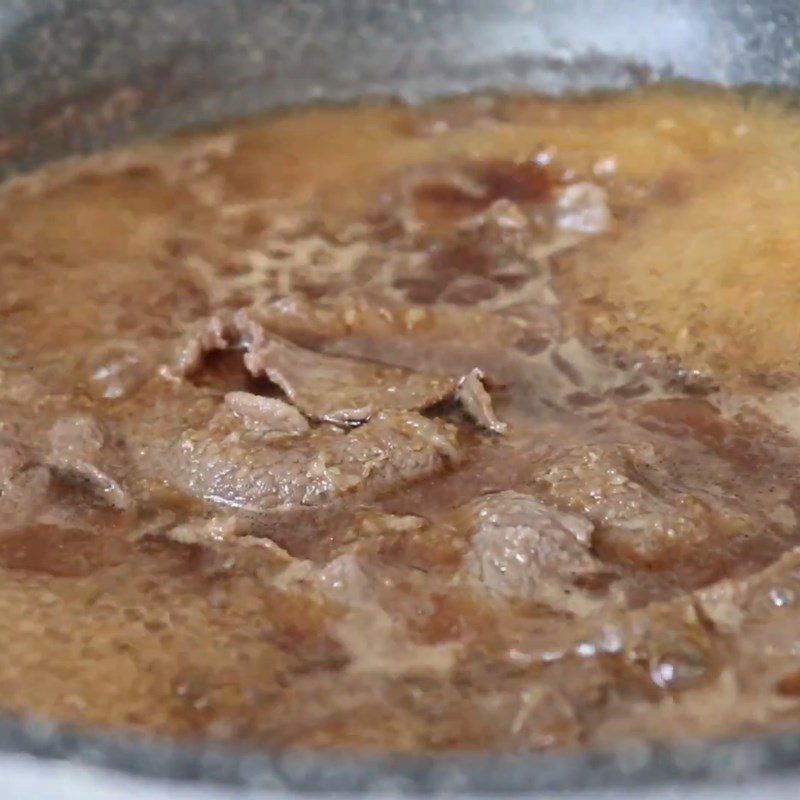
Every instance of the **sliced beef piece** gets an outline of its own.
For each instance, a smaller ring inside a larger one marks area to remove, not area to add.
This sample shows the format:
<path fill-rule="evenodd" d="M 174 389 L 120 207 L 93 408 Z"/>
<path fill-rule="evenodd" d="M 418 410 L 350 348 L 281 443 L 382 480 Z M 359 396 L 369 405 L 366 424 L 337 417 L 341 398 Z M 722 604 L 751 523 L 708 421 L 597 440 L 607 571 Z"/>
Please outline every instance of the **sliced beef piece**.
<path fill-rule="evenodd" d="M 601 186 L 588 182 L 579 182 L 561 188 L 558 192 L 556 203 L 556 224 L 558 228 L 582 234 L 599 234 L 608 231 L 612 225 L 612 218 L 607 193 Z"/>
<path fill-rule="evenodd" d="M 466 414 L 476 422 L 479 426 L 497 433 L 504 433 L 508 426 L 497 418 L 492 407 L 491 398 L 482 381 L 484 377 L 482 371 L 476 368 L 472 370 L 458 381 L 455 397 L 462 406 Z"/>
<path fill-rule="evenodd" d="M 464 568 L 471 579 L 490 592 L 508 600 L 538 602 L 558 610 L 579 614 L 591 613 L 599 603 L 575 584 L 583 578 L 603 573 L 603 567 L 590 551 L 593 524 L 585 517 L 563 512 L 544 504 L 533 496 L 513 491 L 503 491 L 480 498 L 459 511 L 457 517 L 471 535 L 472 547 L 464 562 Z"/>
<path fill-rule="evenodd" d="M 284 588 L 304 578 L 304 570 L 313 566 L 313 562 L 295 558 L 266 535 L 254 536 L 250 533 L 250 522 L 239 513 L 222 512 L 218 514 L 193 516 L 178 524 L 174 524 L 174 518 L 144 532 L 141 538 L 144 542 L 172 542 L 201 554 L 210 573 L 230 570 L 233 560 L 239 572 L 251 575 L 278 588 Z"/>
<path fill-rule="evenodd" d="M 609 393 L 629 379 L 629 375 L 607 363 L 575 339 L 564 340 L 552 310 L 543 304 L 523 302 L 501 314 L 486 314 L 474 308 L 434 307 L 423 309 L 413 306 L 389 307 L 399 317 L 401 309 L 420 322 L 404 330 L 399 319 L 393 327 L 385 320 L 376 321 L 364 307 L 362 316 L 353 315 L 355 320 L 343 336 L 323 346 L 329 351 L 353 357 L 368 357 L 422 371 L 446 370 L 465 374 L 476 368 L 489 377 L 490 381 L 509 387 L 509 399 L 518 396 L 527 414 L 570 405 L 569 396 L 578 389 L 598 397 Z M 302 330 L 302 321 L 291 319 L 292 325 Z M 481 336 L 474 336 L 474 330 L 482 330 Z"/>
<path fill-rule="evenodd" d="M 458 342 L 469 359 L 475 346 L 490 345 L 495 355 L 507 345 L 513 344 L 525 334 L 525 330 L 515 319 L 485 312 L 475 308 L 439 305 L 431 307 L 390 301 L 352 292 L 340 297 L 312 302 L 300 296 L 291 296 L 260 307 L 249 314 L 265 328 L 305 346 L 349 356 L 361 356 L 356 343 L 369 340 L 375 350 L 374 358 L 389 363 L 402 363 L 381 354 L 394 352 L 414 354 L 413 363 L 403 363 L 407 367 L 427 372 L 441 346 Z M 456 371 L 467 371 L 474 364 L 455 367 Z M 477 341 L 474 334 L 480 328 L 483 337 Z"/>
<path fill-rule="evenodd" d="M 478 163 L 466 161 L 458 165 L 429 165 L 409 171 L 403 177 L 400 203 L 407 208 L 400 213 L 409 228 L 415 229 L 414 223 L 440 228 L 457 223 L 481 213 L 498 201 L 514 202 L 524 206 L 540 206 L 550 199 L 556 178 L 551 171 L 534 159 L 513 162 L 500 160 Z"/>
<path fill-rule="evenodd" d="M 303 437 L 287 437 L 269 442 L 251 432 L 242 431 L 234 416 L 226 412 L 217 416 L 211 425 L 186 431 L 172 444 L 151 446 L 143 451 L 140 467 L 145 473 L 165 480 L 179 490 L 214 503 L 258 512 L 324 504 L 335 499 L 367 491 L 381 490 L 436 472 L 458 456 L 457 432 L 451 425 L 412 413 L 382 412 L 366 424 L 348 433 L 333 429 L 320 428 Z"/>
<path fill-rule="evenodd" d="M 323 355 L 297 346 L 276 336 L 268 336 L 262 341 L 254 342 L 244 358 L 246 368 L 254 376 L 265 376 L 280 387 L 290 399 L 303 413 L 312 418 L 337 424 L 350 424 L 363 422 L 382 410 L 396 410 L 407 411 L 424 409 L 444 399 L 452 393 L 455 385 L 453 379 L 417 373 L 404 369 L 340 357 Z"/>
<path fill-rule="evenodd" d="M 163 356 L 164 343 L 156 338 L 139 337 L 135 339 L 107 340 L 92 348 L 85 358 L 84 367 L 89 393 L 96 399 L 115 400 L 127 398 L 142 388 Z"/>
<path fill-rule="evenodd" d="M 288 557 L 281 571 L 273 578 L 273 585 L 283 589 L 299 590 L 306 594 L 310 591 L 315 591 L 346 607 L 360 607 L 378 604 L 381 582 L 373 570 L 369 569 L 363 560 L 353 552 L 345 551 L 328 561 L 318 562 L 311 560 Z"/>
<path fill-rule="evenodd" d="M 453 670 L 459 648 L 456 643 L 421 644 L 414 641 L 409 637 L 404 625 L 376 603 L 352 606 L 344 618 L 333 627 L 335 635 L 350 657 L 348 673 L 364 676 L 373 675 L 390 678 L 448 676 Z"/>
<path fill-rule="evenodd" d="M 235 346 L 243 348 L 245 368 L 255 378 L 265 377 L 278 386 L 302 413 L 312 419 L 342 425 L 360 424 L 380 411 L 412 411 L 426 409 L 446 399 L 454 398 L 462 402 L 468 415 L 478 424 L 497 433 L 505 428 L 494 416 L 489 395 L 481 383 L 483 372 L 474 368 L 461 379 L 382 364 L 369 360 L 323 354 L 297 345 L 269 331 L 249 313 L 241 311 L 232 318 L 214 317 L 182 346 L 172 373 L 186 376 L 198 370 L 205 353 Z M 256 410 L 256 401 L 236 392 L 232 400 L 243 412 L 245 404 L 250 411 L 240 415 L 248 417 L 277 413 L 277 408 L 266 402 L 260 412 Z"/>
<path fill-rule="evenodd" d="M 491 379 L 510 387 L 524 397 L 525 407 L 543 411 L 563 403 L 565 378 L 546 360 L 530 358 L 525 348 L 533 333 L 546 335 L 545 349 L 554 330 L 545 334 L 540 325 L 542 315 L 536 312 L 534 321 L 515 311 L 501 314 L 487 312 L 475 307 L 447 305 L 420 306 L 372 298 L 353 293 L 311 303 L 300 297 L 289 297 L 251 312 L 268 330 L 303 345 L 328 354 L 375 361 L 424 373 L 462 376 L 477 368 Z"/>
<path fill-rule="evenodd" d="M 311 588 L 343 607 L 344 614 L 333 624 L 333 632 L 349 658 L 347 673 L 362 675 L 389 675 L 395 677 L 411 675 L 447 675 L 453 668 L 458 647 L 454 643 L 420 644 L 410 638 L 405 621 L 396 609 L 387 610 L 382 597 L 382 582 L 372 565 L 365 563 L 352 552 L 346 552 L 321 565 L 308 561 L 294 561 L 278 577 L 278 585 L 307 593 Z"/>
<path fill-rule="evenodd" d="M 218 350 L 224 350 L 233 344 L 237 339 L 238 333 L 234 325 L 232 316 L 226 313 L 220 313 L 204 321 L 180 343 L 173 364 L 167 371 L 171 375 L 179 377 L 188 377 L 197 372 L 202 366 L 205 359 L 208 354 Z"/>
<path fill-rule="evenodd" d="M 308 421 L 296 408 L 277 398 L 272 398 L 241 391 L 226 393 L 225 400 L 226 406 L 234 413 L 248 422 L 252 429 L 274 434 L 284 434 L 297 435 L 307 433 L 310 429 Z"/>
<path fill-rule="evenodd" d="M 749 617 L 757 616 L 761 622 L 769 609 L 779 610 L 796 604 L 795 586 L 800 572 L 800 548 L 794 547 L 766 567 L 744 576 L 723 579 L 701 589 L 694 594 L 695 601 L 702 613 L 719 633 L 731 635 L 739 632 Z"/>
<path fill-rule="evenodd" d="M 530 223 L 530 219 L 523 209 L 517 204 L 507 199 L 502 198 L 495 201 L 485 210 L 462 221 L 459 227 L 463 230 L 495 228 L 504 231 L 525 229 Z"/>
<path fill-rule="evenodd" d="M 131 504 L 131 498 L 122 478 L 124 469 L 121 448 L 105 427 L 92 417 L 80 413 L 58 419 L 49 432 L 49 450 L 46 460 L 48 464 L 62 480 L 87 487 L 106 504 L 116 509 L 128 509 Z"/>
<path fill-rule="evenodd" d="M 589 517 L 596 525 L 595 544 L 603 557 L 653 569 L 672 569 L 678 560 L 695 559 L 706 543 L 747 526 L 747 518 L 730 498 L 722 498 L 684 486 L 651 444 L 644 443 L 584 445 L 568 449 L 555 457 L 537 482 L 558 506 Z"/>
<path fill-rule="evenodd" d="M 0 528 L 14 528 L 34 520 L 45 503 L 51 478 L 49 469 L 41 464 L 30 449 L 0 433 Z"/>
<path fill-rule="evenodd" d="M 31 452 L 25 447 L 0 431 L 0 487 L 4 487 L 11 483 L 18 474 L 33 465 L 35 461 Z"/>

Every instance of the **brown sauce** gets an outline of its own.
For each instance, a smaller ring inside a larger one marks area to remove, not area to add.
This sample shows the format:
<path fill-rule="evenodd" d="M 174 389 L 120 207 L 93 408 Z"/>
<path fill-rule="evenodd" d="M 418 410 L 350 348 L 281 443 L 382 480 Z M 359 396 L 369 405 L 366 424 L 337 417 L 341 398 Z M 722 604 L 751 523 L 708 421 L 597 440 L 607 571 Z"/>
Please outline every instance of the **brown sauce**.
<path fill-rule="evenodd" d="M 0 669 L 0 710 L 70 722 L 258 746 L 416 752 L 462 749 L 530 750 L 773 730 L 799 724 L 800 506 L 800 341 L 798 311 L 800 164 L 797 113 L 778 98 L 747 98 L 715 89 L 660 89 L 581 100 L 483 96 L 412 109 L 398 104 L 303 110 L 56 165 L 6 183 L 0 195 Z"/>

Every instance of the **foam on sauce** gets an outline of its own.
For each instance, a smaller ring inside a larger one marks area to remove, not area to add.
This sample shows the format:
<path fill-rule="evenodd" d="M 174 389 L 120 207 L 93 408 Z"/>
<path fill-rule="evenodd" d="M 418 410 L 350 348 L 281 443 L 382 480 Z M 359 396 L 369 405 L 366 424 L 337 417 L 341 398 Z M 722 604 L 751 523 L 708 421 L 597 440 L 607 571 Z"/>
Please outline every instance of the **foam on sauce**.
<path fill-rule="evenodd" d="M 525 750 L 603 745 L 617 741 L 773 730 L 797 724 L 800 581 L 797 277 L 798 119 L 782 98 L 745 96 L 709 89 L 664 88 L 591 98 L 477 97 L 412 109 L 399 104 L 300 110 L 51 166 L 7 183 L 0 194 L 0 578 L 0 707 L 9 712 L 180 737 L 204 737 L 253 745 L 413 752 L 459 748 Z M 296 407 L 277 381 L 266 342 L 278 336 L 304 349 L 308 375 L 288 372 L 305 400 Z M 313 414 L 315 375 L 345 412 Z M 370 395 L 373 371 L 384 383 Z"/>

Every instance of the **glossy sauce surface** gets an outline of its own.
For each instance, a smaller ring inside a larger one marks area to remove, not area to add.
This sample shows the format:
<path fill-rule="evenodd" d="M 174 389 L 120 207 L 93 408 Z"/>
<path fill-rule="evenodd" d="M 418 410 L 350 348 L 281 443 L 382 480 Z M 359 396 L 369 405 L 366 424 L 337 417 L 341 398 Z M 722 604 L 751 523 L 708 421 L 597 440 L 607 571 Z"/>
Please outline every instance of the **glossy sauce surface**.
<path fill-rule="evenodd" d="M 789 102 L 706 89 L 653 89 L 596 98 L 476 97 L 412 109 L 398 104 L 302 110 L 54 166 L 5 184 L 0 202 L 0 708 L 79 723 L 277 747 L 416 752 L 462 749 L 524 750 L 605 745 L 628 739 L 726 735 L 791 727 L 800 722 L 800 478 L 799 234 L 800 126 Z"/>

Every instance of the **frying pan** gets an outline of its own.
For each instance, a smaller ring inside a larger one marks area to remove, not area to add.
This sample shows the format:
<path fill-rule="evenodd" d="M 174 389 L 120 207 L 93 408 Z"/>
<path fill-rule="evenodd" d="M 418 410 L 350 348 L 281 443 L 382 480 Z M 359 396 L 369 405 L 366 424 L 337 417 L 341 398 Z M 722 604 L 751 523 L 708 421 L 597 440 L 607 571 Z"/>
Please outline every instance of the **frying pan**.
<path fill-rule="evenodd" d="M 5 0 L 0 6 L 0 170 L 6 175 L 60 156 L 90 151 L 121 141 L 289 105 L 398 95 L 410 100 L 487 88 L 528 89 L 550 93 L 619 89 L 645 82 L 679 79 L 741 85 L 800 87 L 800 3 L 778 0 L 248 0 Z M 753 797 L 768 797 L 769 786 L 795 798 L 800 790 L 800 734 L 661 745 L 644 742 L 621 750 L 578 754 L 450 756 L 370 759 L 318 754 L 256 754 L 197 743 L 180 745 L 128 735 L 66 728 L 41 720 L 0 718 L 0 771 L 13 762 L 54 770 L 69 764 L 90 764 L 123 773 L 192 783 L 198 789 L 228 785 L 225 791 L 270 790 L 283 796 L 317 792 L 407 794 L 457 793 L 463 795 L 556 793 L 563 798 L 584 790 L 606 790 L 603 796 L 728 797 L 726 786 L 755 787 Z"/>

